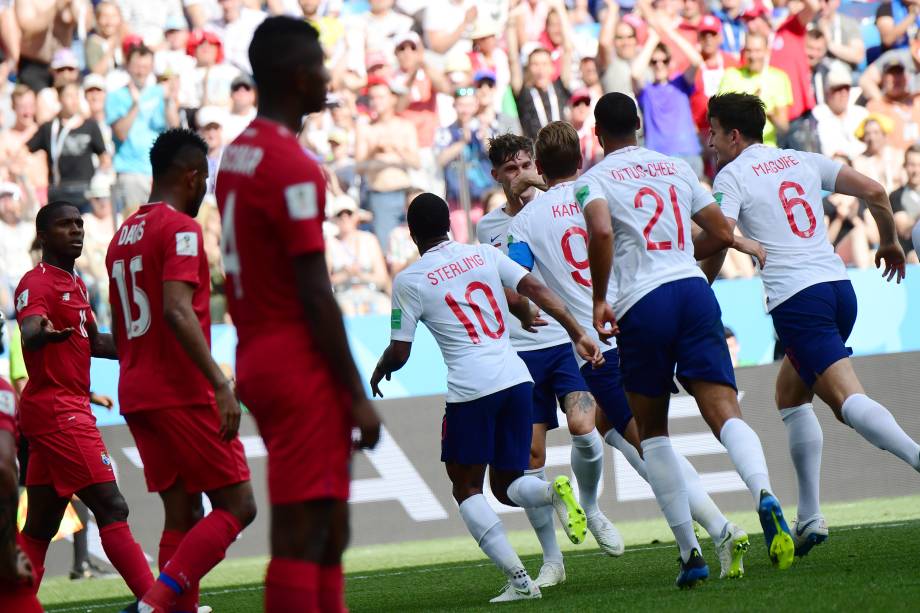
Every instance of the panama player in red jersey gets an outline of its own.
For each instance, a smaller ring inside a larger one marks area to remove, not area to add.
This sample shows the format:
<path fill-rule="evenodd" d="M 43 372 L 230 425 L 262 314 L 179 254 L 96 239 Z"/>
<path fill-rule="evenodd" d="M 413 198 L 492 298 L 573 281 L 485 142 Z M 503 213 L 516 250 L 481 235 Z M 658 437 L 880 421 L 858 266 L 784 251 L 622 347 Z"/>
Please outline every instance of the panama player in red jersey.
<path fill-rule="evenodd" d="M 158 136 L 149 154 L 154 175 L 150 200 L 124 222 L 109 244 L 106 260 L 109 275 L 114 334 L 120 360 L 119 398 L 121 410 L 134 437 L 143 463 L 148 490 L 159 493 L 164 505 L 165 521 L 159 552 L 160 577 L 138 606 L 139 611 L 196 611 L 199 580 L 219 562 L 242 529 L 254 520 L 256 511 L 245 454 L 237 435 L 241 411 L 232 384 L 210 354 L 210 275 L 200 226 L 195 219 L 206 191 L 208 174 L 207 145 L 195 132 L 175 128 Z M 201 520 L 201 492 L 208 495 L 214 510 Z"/>
<path fill-rule="evenodd" d="M 19 545 L 20 538 L 16 526 L 18 503 L 18 479 L 16 461 L 16 426 L 15 422 L 16 396 L 14 389 L 5 379 L 0 378 L 0 610 L 21 613 L 41 613 L 42 608 L 35 595 L 32 587 L 34 576 L 30 561 Z M 0 313 L 0 352 L 3 351 L 2 333 L 4 322 L 2 313 Z"/>
<path fill-rule="evenodd" d="M 380 421 L 367 397 L 349 349 L 340 310 L 332 294 L 325 262 L 323 235 L 325 182 L 318 164 L 307 157 L 295 137 L 305 114 L 323 110 L 328 79 L 316 30 L 306 22 L 286 17 L 266 18 L 255 33 L 248 53 L 259 92 L 258 116 L 224 152 L 216 184 L 223 225 L 222 247 L 230 312 L 238 331 L 237 372 L 240 396 L 255 417 L 268 452 L 268 486 L 271 505 L 271 560 L 266 577 L 266 611 L 344 611 L 341 557 L 348 537 L 348 500 L 352 425 L 361 429 L 361 446 L 373 447 L 379 437 Z"/>
<path fill-rule="evenodd" d="M 86 286 L 74 272 L 74 261 L 81 254 L 84 234 L 82 217 L 76 206 L 64 201 L 55 201 L 42 208 L 36 216 L 36 231 L 42 250 L 42 261 L 23 277 L 14 295 L 21 333 L 24 359 L 30 377 L 20 399 L 19 425 L 31 448 L 26 477 L 28 512 L 22 535 L 23 545 L 34 567 L 36 590 L 41 580 L 46 552 L 73 494 L 77 495 L 95 515 L 104 551 L 135 595 L 141 597 L 154 582 L 143 552 L 127 526 L 128 507 L 116 484 L 111 462 L 89 406 L 90 356 L 118 359 L 112 335 L 99 332 L 89 306 Z"/>

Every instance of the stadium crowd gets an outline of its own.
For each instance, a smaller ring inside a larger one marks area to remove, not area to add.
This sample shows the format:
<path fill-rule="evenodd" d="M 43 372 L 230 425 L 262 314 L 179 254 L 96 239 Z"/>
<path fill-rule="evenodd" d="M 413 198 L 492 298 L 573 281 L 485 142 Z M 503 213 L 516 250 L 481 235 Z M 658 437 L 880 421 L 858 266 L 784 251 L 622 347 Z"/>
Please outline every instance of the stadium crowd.
<path fill-rule="evenodd" d="M 905 251 L 911 252 L 910 232 L 920 217 L 920 4 L 913 0 L 841 5 L 840 0 L 709 0 L 160 0 L 0 0 L 0 310 L 13 315 L 12 291 L 34 263 L 34 215 L 43 204 L 59 198 L 78 204 L 85 217 L 86 242 L 78 265 L 101 321 L 108 322 L 105 253 L 118 219 L 148 200 L 151 174 L 148 152 L 157 135 L 172 126 L 196 128 L 209 145 L 210 192 L 224 146 L 241 133 L 255 114 L 256 95 L 246 52 L 255 29 L 269 13 L 300 16 L 318 28 L 332 78 L 326 111 L 307 118 L 300 141 L 323 165 L 329 179 L 326 232 L 329 276 L 345 314 L 388 313 L 391 278 L 418 256 L 404 220 L 407 204 L 420 191 L 440 192 L 450 203 L 454 238 L 473 241 L 476 219 L 505 200 L 491 173 L 489 138 L 509 131 L 532 137 L 549 121 L 568 119 L 580 134 L 586 168 L 604 155 L 593 134 L 593 105 L 604 92 L 619 91 L 635 97 L 643 114 L 645 147 L 685 159 L 707 185 L 717 171 L 707 140 L 706 102 L 715 92 L 736 91 L 761 95 L 768 109 L 765 142 L 835 157 L 884 184 L 889 192 Z M 831 239 L 847 266 L 869 267 L 879 234 L 864 202 L 833 194 L 823 202 Z M 214 320 L 226 321 L 220 253 L 220 219 L 212 196 L 199 214 L 211 266 Z M 727 279 L 757 274 L 749 257 L 732 252 L 720 274 Z"/>

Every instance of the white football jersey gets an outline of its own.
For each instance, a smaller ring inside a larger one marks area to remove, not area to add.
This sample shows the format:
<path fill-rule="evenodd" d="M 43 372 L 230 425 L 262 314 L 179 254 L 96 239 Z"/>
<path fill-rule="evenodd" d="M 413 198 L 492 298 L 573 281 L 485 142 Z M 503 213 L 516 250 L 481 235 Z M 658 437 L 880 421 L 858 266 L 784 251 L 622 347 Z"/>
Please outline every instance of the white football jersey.
<path fill-rule="evenodd" d="M 512 220 L 508 237 L 510 256 L 518 263 L 541 273 L 550 288 L 561 297 L 577 321 L 604 352 L 610 348 L 602 344 L 593 326 L 593 304 L 591 278 L 588 261 L 586 224 L 581 210 L 575 202 L 574 191 L 574 182 L 566 182 L 554 186 L 533 200 Z M 616 281 L 612 278 L 607 290 L 607 298 L 612 304 L 616 298 Z M 575 352 L 580 365 L 585 363 Z M 611 346 L 615 347 L 615 339 L 610 339 Z"/>
<path fill-rule="evenodd" d="M 519 320 L 513 315 L 509 320 L 510 337 L 512 344 L 517 351 L 530 351 L 552 347 L 571 342 L 563 326 L 550 316 L 543 314 L 543 318 L 549 325 L 538 328 L 538 332 L 534 333 L 524 330 Z M 508 255 L 508 230 L 514 217 L 508 215 L 503 208 L 497 208 L 481 218 L 477 224 L 477 237 L 480 243 L 490 244 Z M 539 270 L 531 270 L 535 277 L 543 284 L 547 284 Z"/>
<path fill-rule="evenodd" d="M 714 201 L 712 194 L 702 187 L 689 165 L 682 160 L 639 147 L 629 146 L 611 153 L 575 181 L 575 200 L 582 209 L 597 198 L 605 201 L 611 214 L 614 233 L 614 276 L 617 286 L 617 298 L 613 305 L 616 316 L 621 319 L 635 303 L 648 293 L 662 285 L 679 279 L 696 277 L 705 278 L 695 259 L 691 230 L 691 217 Z"/>
<path fill-rule="evenodd" d="M 822 202 L 822 188 L 833 192 L 841 164 L 818 154 L 776 148 L 756 144 L 750 146 L 720 171 L 714 182 L 714 195 L 726 217 L 737 221 L 742 233 L 762 244 L 767 255 L 762 275 L 768 312 L 799 291 L 817 283 L 847 279 L 845 266 L 827 239 Z"/>
<path fill-rule="evenodd" d="M 509 313 L 503 287 L 515 289 L 527 271 L 490 245 L 466 245 L 447 240 L 428 251 L 396 276 L 392 295 L 391 340 L 412 342 L 419 321 L 426 325 L 436 340 L 448 369 L 447 401 L 453 403 L 470 401 L 522 383 L 532 381 L 528 369 L 511 345 L 508 327 Z"/>

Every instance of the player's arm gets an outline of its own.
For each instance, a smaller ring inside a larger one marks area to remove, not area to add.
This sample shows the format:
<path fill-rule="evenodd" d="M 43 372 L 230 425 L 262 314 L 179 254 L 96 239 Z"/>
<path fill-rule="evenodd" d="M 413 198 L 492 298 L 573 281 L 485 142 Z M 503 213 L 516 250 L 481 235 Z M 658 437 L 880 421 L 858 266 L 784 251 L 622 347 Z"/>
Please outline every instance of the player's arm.
<path fill-rule="evenodd" d="M 319 351 L 333 367 L 331 371 L 352 396 L 352 416 L 354 423 L 361 431 L 360 447 L 374 447 L 379 439 L 380 420 L 366 396 L 362 382 L 348 345 L 341 311 L 333 295 L 327 272 L 324 251 L 299 254 L 292 260 L 298 295 L 314 340 Z"/>
<path fill-rule="evenodd" d="M 221 435 L 224 441 L 231 441 L 238 432 L 241 410 L 232 384 L 212 357 L 208 343 L 201 329 L 199 321 L 192 305 L 195 288 L 192 284 L 182 281 L 166 280 L 163 284 L 163 313 L 166 323 L 176 336 L 181 347 L 214 389 L 215 398 L 221 420 Z"/>
<path fill-rule="evenodd" d="M 412 346 L 411 342 L 395 340 L 391 341 L 379 360 L 375 368 L 370 381 L 372 393 L 375 396 L 384 397 L 379 388 L 379 384 L 384 378 L 389 382 L 392 373 L 401 369 L 407 362 L 410 356 Z"/>
<path fill-rule="evenodd" d="M 880 266 L 882 260 L 886 261 L 883 275 L 890 281 L 896 276 L 898 284 L 905 275 L 905 255 L 897 239 L 896 226 L 888 194 L 881 184 L 848 166 L 841 166 L 836 178 L 834 191 L 859 198 L 865 201 L 878 228 L 880 245 L 876 253 L 875 260 L 876 267 Z"/>
<path fill-rule="evenodd" d="M 714 202 L 704 207 L 693 215 L 692 220 L 700 227 L 701 231 L 693 237 L 694 253 L 697 260 L 703 260 L 717 254 L 721 251 L 733 246 L 734 242 L 733 228 L 724 215 L 719 205 Z"/>
<path fill-rule="evenodd" d="M 20 325 L 22 344 L 25 350 L 32 351 L 36 351 L 42 349 L 47 343 L 58 343 L 66 341 L 75 330 L 71 327 L 65 328 L 61 330 L 57 330 L 49 319 L 43 315 L 31 315 L 24 318 Z"/>
<path fill-rule="evenodd" d="M 588 235 L 587 250 L 592 283 L 593 303 L 593 318 L 594 326 L 602 342 L 609 344 L 608 339 L 618 333 L 616 321 L 612 306 L 606 301 L 613 259 L 613 232 L 612 221 L 606 200 L 599 198 L 587 202 L 583 207 L 583 211 Z"/>
<path fill-rule="evenodd" d="M 113 335 L 109 333 L 103 333 L 99 332 L 96 323 L 93 321 L 87 323 L 86 327 L 91 347 L 91 355 L 94 357 L 118 360 L 117 351 Z"/>
<path fill-rule="evenodd" d="M 766 252 L 762 245 L 758 242 L 743 236 L 734 231 L 736 225 L 736 221 L 726 216 L 727 221 L 733 232 L 733 243 L 731 248 L 755 258 L 761 269 L 766 265 Z M 699 260 L 700 267 L 706 276 L 710 285 L 714 282 L 722 268 L 728 249 L 723 249 L 710 257 Z M 704 231 L 695 223 L 691 223 L 691 230 L 693 241 Z"/>
<path fill-rule="evenodd" d="M 539 317 L 539 310 L 526 298 L 511 288 L 503 287 L 510 312 L 520 321 L 523 329 L 532 333 L 538 332 L 536 328 L 548 325 L 546 321 Z M 508 257 L 528 271 L 532 271 L 535 264 L 534 254 L 525 238 L 521 237 L 513 222 L 509 230 L 509 236 L 514 238 L 508 246 Z"/>

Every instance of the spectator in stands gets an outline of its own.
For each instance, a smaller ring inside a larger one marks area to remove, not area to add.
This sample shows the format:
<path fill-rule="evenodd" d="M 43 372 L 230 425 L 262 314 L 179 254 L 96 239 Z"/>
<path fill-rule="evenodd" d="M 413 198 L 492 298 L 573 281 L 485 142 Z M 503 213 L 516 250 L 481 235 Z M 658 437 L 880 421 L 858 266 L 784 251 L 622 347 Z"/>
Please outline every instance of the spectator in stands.
<path fill-rule="evenodd" d="M 852 77 L 847 65 L 841 62 L 835 62 L 824 79 L 825 90 L 824 103 L 820 104 L 814 109 L 813 114 L 817 122 L 817 133 L 823 155 L 831 156 L 840 152 L 852 160 L 865 151 L 865 143 L 856 136 L 856 131 L 869 113 L 864 107 L 856 104 L 851 89 Z"/>
<path fill-rule="evenodd" d="M 702 148 L 691 113 L 690 98 L 702 59 L 696 49 L 666 23 L 653 18 L 651 31 L 641 53 L 633 65 L 633 75 L 639 106 L 642 113 L 646 148 L 684 159 L 699 177 L 703 176 Z M 663 31 L 684 53 L 690 63 L 687 69 L 672 78 L 672 57 L 668 47 L 660 41 L 658 30 Z M 652 77 L 651 82 L 643 82 L 644 75 L 650 66 Z"/>
<path fill-rule="evenodd" d="M 509 26 L 513 26 L 515 39 L 522 45 L 527 42 L 536 42 L 545 31 L 546 19 L 552 8 L 560 3 L 554 0 L 550 1 L 536 0 L 520 0 L 509 14 Z M 517 59 L 511 53 L 512 60 Z"/>
<path fill-rule="evenodd" d="M 441 0 L 436 6 L 438 10 L 426 10 L 423 27 L 424 36 L 427 43 L 427 48 L 435 54 L 446 56 L 452 53 L 466 53 L 471 50 L 470 42 L 467 36 L 477 22 L 478 12 L 475 2 L 468 0 Z"/>
<path fill-rule="evenodd" d="M 208 146 L 207 160 L 208 165 L 207 194 L 213 194 L 218 170 L 225 141 L 224 140 L 223 126 L 225 122 L 226 112 L 220 107 L 211 106 L 200 108 L 196 115 L 196 121 L 199 134 Z"/>
<path fill-rule="evenodd" d="M 739 56 L 744 47 L 747 28 L 743 16 L 742 0 L 721 0 L 720 8 L 712 12 L 722 23 L 722 49 L 727 52 Z"/>
<path fill-rule="evenodd" d="M 600 81 L 600 75 L 598 69 L 596 57 L 590 56 L 585 56 L 579 62 L 579 76 L 578 80 L 583 88 L 587 89 L 591 95 L 592 101 L 592 109 L 594 101 L 598 100 L 604 93 L 603 87 Z"/>
<path fill-rule="evenodd" d="M 890 199 L 899 240 L 910 262 L 918 264 L 918 255 L 914 248 L 911 238 L 913 228 L 920 220 L 920 144 L 915 143 L 906 150 L 904 160 L 904 168 L 907 182 L 901 187 L 890 194 Z"/>
<path fill-rule="evenodd" d="M 390 306 L 390 301 L 388 296 L 389 282 L 386 265 L 380 245 L 373 234 L 358 229 L 357 206 L 349 196 L 340 195 L 332 201 L 328 214 L 337 227 L 337 234 L 326 243 L 326 260 L 335 295 L 345 316 L 388 313 Z"/>
<path fill-rule="evenodd" d="M 117 3 L 111 0 L 104 0 L 95 6 L 95 26 L 93 30 L 88 36 L 84 47 L 86 68 L 91 72 L 103 76 L 115 68 L 123 65 L 125 60 L 122 48 L 122 35 L 124 26 L 121 10 Z"/>
<path fill-rule="evenodd" d="M 111 127 L 106 121 L 105 110 L 106 93 L 105 78 L 92 72 L 85 77 L 82 84 L 83 94 L 88 112 L 88 118 L 95 122 L 101 133 L 106 149 L 106 156 L 97 160 L 97 169 L 111 174 L 111 160 L 115 150 Z"/>
<path fill-rule="evenodd" d="M 497 111 L 504 111 L 503 100 L 510 87 L 510 71 L 508 55 L 498 43 L 497 37 L 500 32 L 495 22 L 491 20 L 480 18 L 470 35 L 472 46 L 469 56 L 474 73 L 492 73 L 494 77 L 494 86 L 497 90 L 493 98 Z"/>
<path fill-rule="evenodd" d="M 876 25 L 880 33 L 882 46 L 887 49 L 908 47 L 908 35 L 916 31 L 920 23 L 920 3 L 916 0 L 887 0 L 880 3 L 876 13 Z"/>
<path fill-rule="evenodd" d="M 356 153 L 357 171 L 363 178 L 368 206 L 374 217 L 373 223 L 374 231 L 381 245 L 387 244 L 390 232 L 399 223 L 404 211 L 406 190 L 411 184 L 408 170 L 420 168 L 416 131 L 412 123 L 396 115 L 396 96 L 388 82 L 375 80 L 368 83 L 368 93 L 370 112 L 370 122 L 358 124 L 356 139 Z"/>
<path fill-rule="evenodd" d="M 690 61 L 684 51 L 685 46 L 679 45 L 676 37 L 682 38 L 694 48 L 698 42 L 697 27 L 700 16 L 700 7 L 695 1 L 687 2 L 683 0 L 637 0 L 636 5 L 636 11 L 648 24 L 656 29 L 663 45 L 667 47 L 671 54 L 671 66 L 674 74 L 682 73 L 690 66 Z"/>
<path fill-rule="evenodd" d="M 882 85 L 884 68 L 893 63 L 899 63 L 903 65 L 908 82 L 909 91 L 915 94 L 920 92 L 920 29 L 918 29 L 917 34 L 912 37 L 909 47 L 894 49 L 886 52 L 867 67 L 860 78 L 859 83 L 863 94 L 867 100 L 879 99 L 883 97 L 881 89 Z"/>
<path fill-rule="evenodd" d="M 47 95 L 52 88 L 56 90 L 67 84 L 78 83 L 80 79 L 79 63 L 79 59 L 71 48 L 66 47 L 57 50 L 54 54 L 50 65 L 52 76 L 52 87 L 39 92 L 39 99 L 41 100 L 43 94 Z"/>
<path fill-rule="evenodd" d="M 553 72 L 552 79 L 554 80 L 560 77 L 563 62 L 571 63 L 574 49 L 573 36 L 568 18 L 568 13 L 564 6 L 554 6 L 547 15 L 545 29 L 538 41 L 540 45 L 549 51 L 553 64 Z"/>
<path fill-rule="evenodd" d="M 28 192 L 34 192 L 36 198 L 43 202 L 47 202 L 48 170 L 46 160 L 42 154 L 30 154 L 26 145 L 38 129 L 36 118 L 36 94 L 24 84 L 19 84 L 12 90 L 11 101 L 14 120 L 13 125 L 0 132 L 0 167 L 3 168 L 6 180 L 20 183 L 26 193 L 24 197 L 29 201 Z"/>
<path fill-rule="evenodd" d="M 764 144 L 776 146 L 778 135 L 784 135 L 789 129 L 788 110 L 793 103 L 792 86 L 785 72 L 767 64 L 768 39 L 759 33 L 750 33 L 746 36 L 742 59 L 742 66 L 737 68 L 728 68 L 719 87 L 719 92 L 735 92 L 752 94 L 761 97 L 766 107 L 767 121 L 764 130 Z"/>
<path fill-rule="evenodd" d="M 903 174 L 900 162 L 902 154 L 888 144 L 888 138 L 893 128 L 893 122 L 886 115 L 868 114 L 856 131 L 856 136 L 862 140 L 866 147 L 863 153 L 853 160 L 853 168 L 879 182 L 889 194 L 904 184 Z"/>
<path fill-rule="evenodd" d="M 708 113 L 708 99 L 717 93 L 726 69 L 739 66 L 735 56 L 721 49 L 722 39 L 722 24 L 714 15 L 706 15 L 700 19 L 698 27 L 699 53 L 703 61 L 698 68 L 690 101 L 693 118 L 697 131 L 705 144 L 708 137 L 709 128 Z M 704 147 L 704 157 L 711 158 L 714 153 L 709 147 Z"/>
<path fill-rule="evenodd" d="M 479 71 L 474 76 L 474 84 L 478 105 L 477 118 L 481 125 L 488 126 L 491 133 L 496 134 L 510 132 L 518 134 L 522 133 L 520 123 L 516 116 L 509 115 L 499 109 L 500 105 L 495 102 L 499 92 L 496 74 L 489 71 Z"/>
<path fill-rule="evenodd" d="M 824 103 L 825 83 L 828 72 L 833 64 L 827 53 L 827 40 L 821 30 L 813 29 L 807 32 L 805 43 L 805 50 L 811 74 L 811 85 L 815 94 L 816 106 Z"/>
<path fill-rule="evenodd" d="M 865 58 L 866 51 L 859 23 L 855 18 L 839 13 L 841 0 L 820 0 L 820 9 L 813 22 L 816 30 L 822 33 L 826 43 L 828 57 L 847 63 L 851 69 L 855 69 Z"/>
<path fill-rule="evenodd" d="M 239 69 L 225 61 L 223 42 L 215 33 L 207 30 L 196 30 L 189 35 L 187 46 L 188 54 L 196 59 L 196 67 L 191 74 L 189 83 L 182 83 L 185 90 L 183 100 L 188 106 L 195 109 L 206 106 L 230 107 L 230 85 L 240 73 Z"/>
<path fill-rule="evenodd" d="M 376 51 L 383 53 L 386 59 L 393 56 L 395 37 L 412 29 L 413 19 L 393 9 L 394 0 L 369 0 L 369 12 L 359 14 L 352 17 L 345 30 L 349 69 L 361 76 L 365 75 L 363 69 L 367 52 Z"/>
<path fill-rule="evenodd" d="M 96 159 L 105 159 L 108 155 L 103 137 L 96 122 L 85 119 L 81 112 L 82 89 L 78 83 L 71 83 L 59 88 L 60 111 L 54 119 L 40 126 L 26 145 L 30 152 L 44 152 L 49 170 L 48 201 L 65 200 L 75 205 L 83 213 L 89 212 L 89 203 L 85 195 L 96 170 Z"/>
<path fill-rule="evenodd" d="M 256 28 L 262 23 L 266 16 L 265 12 L 242 6 L 241 0 L 219 0 L 221 14 L 219 18 L 211 20 L 207 26 L 209 30 L 215 32 L 224 44 L 224 52 L 227 63 L 239 70 L 248 74 L 252 72 L 248 57 L 249 46 Z"/>
<path fill-rule="evenodd" d="M 129 25 L 128 30 L 137 35 L 145 44 L 156 46 L 161 42 L 166 23 L 170 20 L 183 17 L 183 4 L 187 4 L 191 15 L 193 5 L 198 4 L 202 0 L 159 0 L 155 1 L 147 0 L 118 0 L 121 7 L 124 21 Z"/>
<path fill-rule="evenodd" d="M 894 56 L 882 69 L 882 97 L 871 100 L 865 106 L 870 113 L 887 117 L 891 123 L 891 128 L 888 132 L 888 144 L 895 149 L 903 151 L 920 137 L 920 107 L 914 103 L 920 95 L 909 92 L 905 64 L 898 58 Z"/>
<path fill-rule="evenodd" d="M 1 306 L 8 318 L 13 315 L 11 298 L 23 275 L 31 269 L 33 265 L 30 254 L 30 247 L 35 237 L 34 225 L 24 217 L 21 189 L 15 183 L 3 182 L 0 186 L 0 286 L 0 295 L 3 299 Z"/>
<path fill-rule="evenodd" d="M 342 20 L 331 10 L 333 3 L 319 0 L 299 0 L 299 5 L 305 20 L 316 28 L 319 33 L 319 39 L 327 58 L 328 65 L 333 66 L 337 65 L 344 55 L 345 49 L 345 29 Z"/>
<path fill-rule="evenodd" d="M 194 71 L 197 64 L 196 59 L 188 54 L 188 45 L 189 33 L 185 19 L 181 16 L 167 20 L 164 33 L 166 43 L 155 53 L 154 68 L 156 74 L 164 76 L 178 76 L 185 89 L 194 79 Z M 186 93 L 180 90 L 180 106 L 191 107 L 190 103 L 185 99 Z"/>
<path fill-rule="evenodd" d="M 83 252 L 76 263 L 90 293 L 90 302 L 98 318 L 101 313 L 107 312 L 108 298 L 108 277 L 105 262 L 106 253 L 116 228 L 111 199 L 111 184 L 108 176 L 98 174 L 93 177 L 85 194 L 85 198 L 89 203 L 89 211 L 83 214 L 84 228 Z"/>
<path fill-rule="evenodd" d="M 256 96 L 254 83 L 248 74 L 242 73 L 231 82 L 230 91 L 231 104 L 230 111 L 224 118 L 223 130 L 225 143 L 229 143 L 236 139 L 256 116 Z"/>
<path fill-rule="evenodd" d="M 522 74 L 519 62 L 512 61 L 511 75 L 512 87 L 516 93 L 516 100 L 523 134 L 531 138 L 535 138 L 540 129 L 549 122 L 563 120 L 565 104 L 569 94 L 564 83 L 568 80 L 568 62 L 563 62 L 561 78 L 553 80 L 552 76 L 554 68 L 549 51 L 542 47 L 536 47 L 527 55 L 526 76 Z M 511 57 L 517 57 L 516 47 L 510 47 L 515 50 Z M 514 28 L 509 28 L 509 34 L 513 34 Z"/>
<path fill-rule="evenodd" d="M 592 99 L 591 92 L 585 88 L 581 88 L 574 91 L 568 100 L 569 112 L 572 124 L 578 133 L 582 158 L 581 172 L 585 171 L 604 158 L 603 149 L 600 145 L 594 131 L 595 124 L 592 109 Z"/>
<path fill-rule="evenodd" d="M 126 217 L 147 200 L 150 193 L 152 172 L 149 160 L 149 151 L 158 134 L 170 127 L 179 127 L 178 84 L 174 79 L 166 89 L 156 84 L 150 84 L 149 80 L 153 67 L 153 55 L 151 50 L 142 44 L 130 48 L 127 60 L 127 71 L 131 79 L 128 85 L 109 94 L 106 101 L 106 119 L 112 129 L 116 147 L 114 159 L 114 167 L 117 174 L 116 191 L 116 204 Z"/>
<path fill-rule="evenodd" d="M 638 18 L 630 14 L 624 15 L 621 20 L 619 4 L 614 0 L 608 0 L 606 13 L 602 22 L 601 31 L 599 35 L 597 60 L 599 70 L 602 74 L 601 81 L 605 93 L 618 92 L 633 96 L 632 75 L 632 63 L 639 51 L 637 28 Z"/>
<path fill-rule="evenodd" d="M 19 53 L 19 63 L 17 72 L 18 82 L 28 86 L 36 93 L 53 85 L 50 63 L 54 52 L 57 48 L 69 46 L 73 40 L 77 19 L 81 11 L 86 9 L 85 0 L 72 0 L 63 2 L 58 0 L 27 0 L 15 2 L 14 9 L 21 35 Z"/>
<path fill-rule="evenodd" d="M 386 261 L 389 273 L 391 279 L 413 262 L 419 258 L 418 250 L 410 235 L 408 224 L 403 221 L 391 233 L 386 253 Z M 413 200 L 424 191 L 412 186 L 407 192 L 406 203 L 406 211 Z"/>
<path fill-rule="evenodd" d="M 870 243 L 878 244 L 878 234 L 876 226 L 865 203 L 852 196 L 832 192 L 823 201 L 825 220 L 827 227 L 828 240 L 833 244 L 836 252 L 848 267 L 867 268 L 871 265 Z M 836 155 L 834 160 L 849 166 L 850 162 L 846 156 Z"/>

